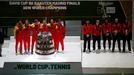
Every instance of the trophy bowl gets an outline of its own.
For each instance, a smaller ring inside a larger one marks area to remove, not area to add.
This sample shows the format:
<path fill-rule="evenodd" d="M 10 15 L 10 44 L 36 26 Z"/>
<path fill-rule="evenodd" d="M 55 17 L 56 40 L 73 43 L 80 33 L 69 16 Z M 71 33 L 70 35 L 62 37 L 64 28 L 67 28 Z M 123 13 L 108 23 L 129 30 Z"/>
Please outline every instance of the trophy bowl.
<path fill-rule="evenodd" d="M 38 37 L 37 44 L 36 48 L 35 53 L 39 55 L 50 55 L 55 53 L 54 46 L 52 40 L 52 36 L 50 32 L 39 32 Z"/>

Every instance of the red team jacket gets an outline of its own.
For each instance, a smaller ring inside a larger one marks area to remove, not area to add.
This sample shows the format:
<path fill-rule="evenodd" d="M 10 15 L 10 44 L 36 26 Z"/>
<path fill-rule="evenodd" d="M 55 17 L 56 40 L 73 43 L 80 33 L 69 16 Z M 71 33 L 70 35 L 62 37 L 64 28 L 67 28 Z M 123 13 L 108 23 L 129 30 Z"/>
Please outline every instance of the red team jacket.
<path fill-rule="evenodd" d="M 32 30 L 32 37 L 36 39 L 37 39 L 37 35 L 40 29 L 40 24 L 38 24 L 38 25 L 31 28 Z"/>
<path fill-rule="evenodd" d="M 87 25 L 85 24 L 84 24 L 82 29 L 82 33 L 85 35 L 89 34 L 90 36 L 92 33 L 92 24 Z"/>
<path fill-rule="evenodd" d="M 52 35 L 52 38 L 55 39 L 56 37 L 56 27 L 57 23 L 53 23 L 52 25 L 51 23 L 50 31 Z"/>
<path fill-rule="evenodd" d="M 65 27 L 61 24 L 59 25 L 57 25 L 56 30 L 55 34 L 56 32 L 56 37 L 57 35 L 59 39 L 64 39 L 65 35 Z"/>
<path fill-rule="evenodd" d="M 130 33 L 131 33 L 132 29 L 132 27 L 129 23 L 127 26 L 125 22 L 122 27 L 123 29 L 123 34 L 126 35 Z"/>
<path fill-rule="evenodd" d="M 93 35 L 96 36 L 100 36 L 101 34 L 101 25 L 96 26 L 98 25 L 94 25 L 93 28 Z"/>
<path fill-rule="evenodd" d="M 42 31 L 43 32 L 48 32 L 48 26 L 43 24 L 42 25 L 41 29 Z"/>
<path fill-rule="evenodd" d="M 107 26 L 106 23 L 103 23 L 102 28 L 103 34 L 110 33 L 111 31 L 111 23 L 107 23 Z"/>
<path fill-rule="evenodd" d="M 16 25 L 16 39 L 22 39 L 22 35 L 23 27 L 21 29 L 17 23 Z"/>
<path fill-rule="evenodd" d="M 120 23 L 115 24 L 117 25 L 113 24 L 112 27 L 112 33 L 115 35 L 121 32 L 121 27 Z M 117 33 L 116 34 L 116 32 L 117 32 Z"/>
<path fill-rule="evenodd" d="M 31 29 L 29 25 L 28 28 L 24 27 L 23 29 L 24 39 L 27 39 L 25 38 L 29 39 L 30 37 L 30 33 Z"/>

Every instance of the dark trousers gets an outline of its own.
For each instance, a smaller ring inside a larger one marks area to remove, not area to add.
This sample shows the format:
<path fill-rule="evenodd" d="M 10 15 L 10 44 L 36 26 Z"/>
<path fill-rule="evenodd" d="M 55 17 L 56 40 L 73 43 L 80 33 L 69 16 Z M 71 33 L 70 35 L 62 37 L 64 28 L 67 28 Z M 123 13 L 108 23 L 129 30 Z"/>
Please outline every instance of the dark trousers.
<path fill-rule="evenodd" d="M 84 35 L 84 46 L 83 44 L 84 48 L 83 46 L 85 52 L 86 48 L 87 40 L 88 42 L 88 50 L 90 50 L 90 44 L 91 36 L 87 37 L 88 36 Z"/>
<path fill-rule="evenodd" d="M 103 35 L 103 46 L 105 50 L 106 46 L 106 40 L 108 40 L 109 50 L 111 47 L 111 36 L 109 35 L 110 36 Z"/>
<path fill-rule="evenodd" d="M 118 33 L 117 35 L 113 35 L 113 45 L 112 52 L 114 52 L 116 40 L 118 43 L 118 47 L 119 51 L 121 51 L 120 44 L 120 35 Z"/>
<path fill-rule="evenodd" d="M 125 52 L 126 42 L 127 40 L 128 46 L 128 50 L 131 51 L 131 46 L 130 41 L 131 37 L 130 39 L 131 36 L 129 35 L 125 36 L 124 34 L 123 41 L 123 52 Z"/>
<path fill-rule="evenodd" d="M 96 47 L 96 40 L 98 44 L 98 49 L 101 49 L 100 42 L 100 36 L 93 36 L 93 50 L 97 49 L 96 48 L 95 45 Z"/>
<path fill-rule="evenodd" d="M 0 57 L 2 54 L 2 45 L 0 43 Z"/>

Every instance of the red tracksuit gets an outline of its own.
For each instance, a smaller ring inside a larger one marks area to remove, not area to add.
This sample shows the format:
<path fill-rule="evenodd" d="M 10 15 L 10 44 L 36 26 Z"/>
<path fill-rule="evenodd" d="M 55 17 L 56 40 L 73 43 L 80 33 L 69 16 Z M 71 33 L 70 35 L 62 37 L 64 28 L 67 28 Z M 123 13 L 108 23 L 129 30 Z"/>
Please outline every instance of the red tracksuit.
<path fill-rule="evenodd" d="M 113 39 L 113 47 L 112 52 L 114 52 L 115 47 L 115 43 L 117 39 L 119 51 L 121 51 L 120 44 L 121 31 L 121 25 L 119 23 L 115 23 L 112 25 L 112 29 Z"/>
<path fill-rule="evenodd" d="M 16 46 L 15 44 L 16 54 L 18 49 L 18 45 L 20 42 L 20 47 L 19 48 L 21 54 L 22 52 L 22 38 L 23 40 L 22 35 L 22 29 L 23 31 L 22 26 L 23 25 L 19 26 L 18 27 L 18 23 L 15 28 L 16 28 Z"/>
<path fill-rule="evenodd" d="M 53 23 L 52 25 L 51 23 L 50 32 L 51 32 L 54 43 L 54 49 L 56 50 L 57 49 L 56 46 L 57 38 L 56 29 L 57 23 Z"/>
<path fill-rule="evenodd" d="M 106 48 L 105 43 L 106 45 L 106 41 L 108 38 L 109 50 L 111 47 L 111 23 L 103 23 L 102 27 L 103 35 L 103 44 L 104 50 Z"/>
<path fill-rule="evenodd" d="M 40 29 L 40 24 L 37 25 L 34 26 L 36 27 L 32 27 L 32 45 L 31 50 L 32 52 L 30 53 L 33 53 L 34 43 L 36 45 L 38 37 L 37 39 L 37 36 Z"/>
<path fill-rule="evenodd" d="M 28 48 L 28 53 L 30 49 L 30 33 L 31 29 L 28 25 L 28 27 L 25 26 L 23 30 L 24 40 L 24 45 L 25 53 Z"/>
<path fill-rule="evenodd" d="M 82 28 L 82 32 L 84 36 L 84 46 L 83 44 L 84 51 L 82 52 L 85 52 L 86 48 L 86 44 L 88 40 L 88 48 L 90 51 L 90 43 L 92 32 L 92 27 L 93 29 L 92 24 L 86 25 L 88 24 L 84 24 Z M 87 36 L 88 35 L 90 36 Z"/>
<path fill-rule="evenodd" d="M 48 26 L 43 24 L 42 29 L 41 27 L 42 32 L 48 32 Z"/>
<path fill-rule="evenodd" d="M 58 24 L 60 25 L 57 25 L 56 30 L 56 36 L 57 36 L 56 40 L 57 38 L 56 43 L 56 48 L 58 51 L 59 47 L 59 43 L 60 43 L 62 47 L 62 51 L 64 51 L 64 42 L 65 32 L 65 28 L 66 27 L 62 26 L 62 24 Z"/>
<path fill-rule="evenodd" d="M 101 48 L 100 43 L 101 30 L 101 25 L 96 26 L 98 25 L 94 25 L 93 28 L 93 49 L 94 51 L 96 47 L 95 46 L 97 40 L 98 44 L 98 49 L 100 49 Z"/>

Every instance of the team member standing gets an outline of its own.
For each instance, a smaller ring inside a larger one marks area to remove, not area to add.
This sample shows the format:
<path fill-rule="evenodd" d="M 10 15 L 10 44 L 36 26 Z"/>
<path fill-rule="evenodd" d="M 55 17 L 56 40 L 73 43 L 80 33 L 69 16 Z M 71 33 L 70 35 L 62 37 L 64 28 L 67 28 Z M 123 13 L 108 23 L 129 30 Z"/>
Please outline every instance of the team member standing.
<path fill-rule="evenodd" d="M 22 36 L 23 30 L 23 25 L 21 20 L 16 24 L 15 29 L 15 36 L 16 42 L 15 46 L 16 54 L 18 53 L 18 44 L 21 44 L 19 46 L 20 54 L 22 54 L 22 38 L 23 40 Z"/>
<path fill-rule="evenodd" d="M 111 23 L 108 22 L 108 19 L 105 19 L 105 21 L 102 26 L 103 39 L 103 46 L 105 51 L 106 47 L 106 40 L 108 40 L 109 48 L 110 50 L 111 46 Z"/>
<path fill-rule="evenodd" d="M 121 30 L 121 26 L 119 22 L 118 24 L 118 18 L 115 18 L 115 22 L 112 26 L 112 30 L 113 38 L 113 45 L 112 52 L 114 52 L 115 48 L 115 44 L 117 40 L 118 43 L 118 48 L 120 53 L 121 51 L 120 44 L 120 40 Z"/>
<path fill-rule="evenodd" d="M 24 38 L 23 36 L 24 46 L 25 54 L 28 54 L 30 51 L 30 32 L 31 30 L 30 25 L 28 19 L 27 20 L 26 18 L 25 23 L 23 27 L 23 32 Z M 27 52 L 27 50 L 28 50 L 28 51 Z"/>
<path fill-rule="evenodd" d="M 2 46 L 4 43 L 4 36 L 1 30 L 0 32 L 0 57 L 2 57 Z"/>
<path fill-rule="evenodd" d="M 62 53 L 64 53 L 64 44 L 65 32 L 65 28 L 62 24 L 60 19 L 59 18 L 56 28 L 56 33 L 57 37 L 56 46 L 57 51 L 60 52 L 58 51 L 59 49 L 59 42 L 61 45 L 62 49 Z"/>
<path fill-rule="evenodd" d="M 40 26 L 41 31 L 44 32 L 48 32 L 48 28 L 46 20 L 43 20 L 42 24 Z"/>
<path fill-rule="evenodd" d="M 132 28 L 131 24 L 127 21 L 129 20 L 125 20 L 125 23 L 123 25 L 123 52 L 125 52 L 126 44 L 126 40 L 128 44 L 128 49 L 130 53 L 131 51 L 131 46 L 130 42 L 131 38 Z"/>
<path fill-rule="evenodd" d="M 57 47 L 56 43 L 57 45 L 56 41 L 57 43 L 57 38 L 56 29 L 57 23 L 53 21 L 55 20 L 51 19 L 50 22 L 50 32 L 51 32 L 54 44 L 54 48 L 56 52 L 57 50 L 56 45 Z"/>
<path fill-rule="evenodd" d="M 32 43 L 31 50 L 31 54 L 33 54 L 34 44 L 36 47 L 37 39 L 37 35 L 39 31 L 40 27 L 40 22 L 36 19 L 35 19 L 33 24 L 32 25 Z"/>
<path fill-rule="evenodd" d="M 98 46 L 98 50 L 102 49 L 101 48 L 100 44 L 101 34 L 101 30 L 102 32 L 101 27 L 99 20 L 96 20 L 96 23 L 93 27 L 93 50 L 97 49 L 96 48 L 95 45 L 97 40 Z"/>
<path fill-rule="evenodd" d="M 83 52 L 87 51 L 86 50 L 86 46 L 88 40 L 88 48 L 89 52 L 91 52 L 90 49 L 90 42 L 92 34 L 92 23 L 91 25 L 89 19 L 88 21 L 87 19 L 86 24 L 84 24 L 82 28 L 82 32 L 84 36 L 84 42 L 83 49 L 84 47 Z"/>

